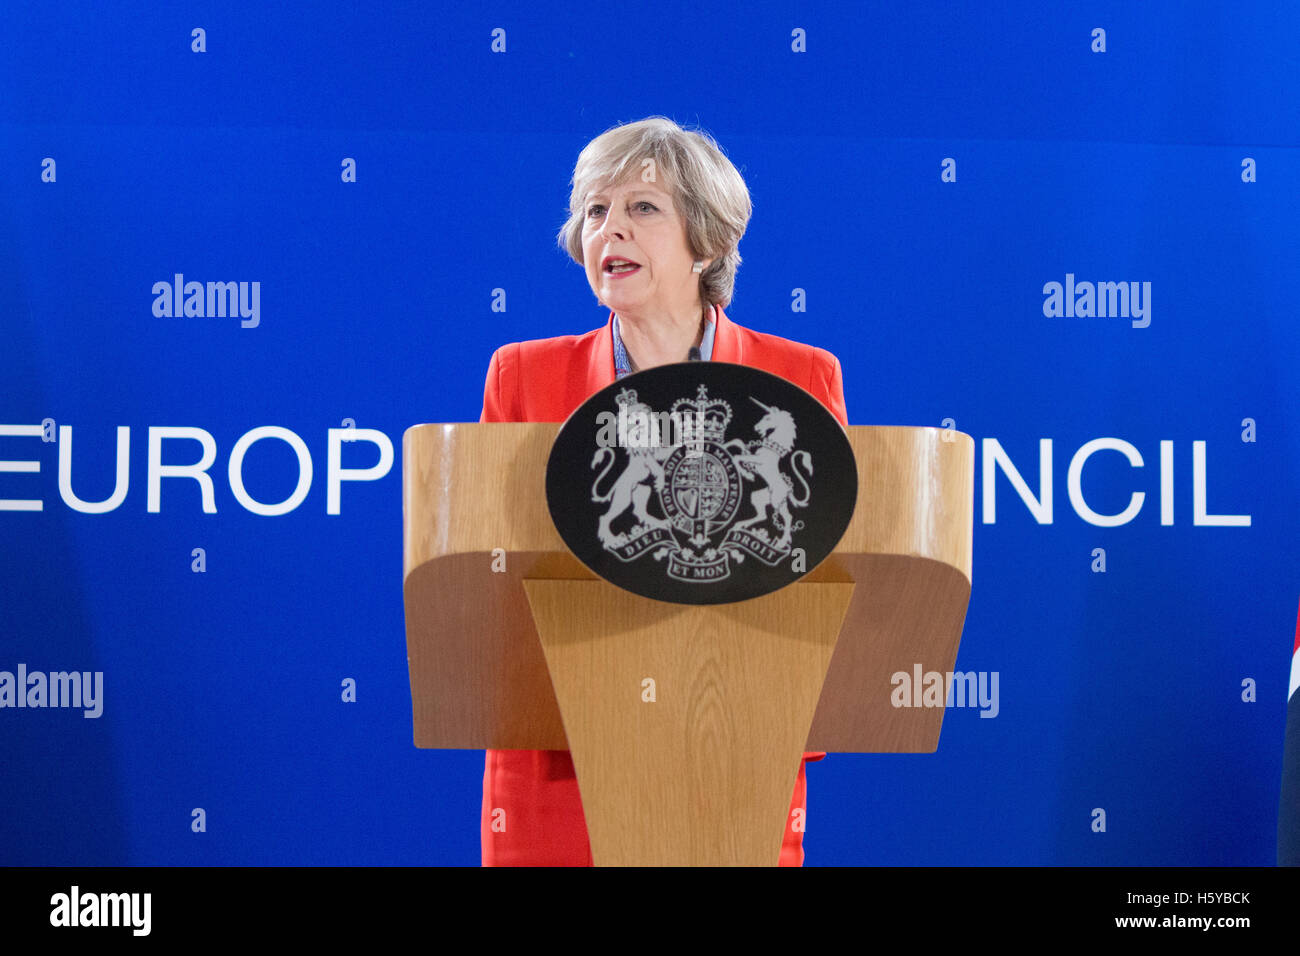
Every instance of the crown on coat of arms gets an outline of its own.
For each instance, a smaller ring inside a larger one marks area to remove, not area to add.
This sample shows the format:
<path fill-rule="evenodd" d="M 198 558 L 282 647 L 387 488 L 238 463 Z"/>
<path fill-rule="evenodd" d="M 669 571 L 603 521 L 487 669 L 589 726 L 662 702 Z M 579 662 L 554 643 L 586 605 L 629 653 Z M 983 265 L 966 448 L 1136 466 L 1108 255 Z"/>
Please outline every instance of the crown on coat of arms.
<path fill-rule="evenodd" d="M 639 401 L 636 390 L 624 388 L 616 395 L 616 401 L 620 408 L 620 416 L 625 415 L 631 417 L 640 414 L 649 414 L 651 410 L 647 405 Z"/>
<path fill-rule="evenodd" d="M 700 440 L 722 443 L 728 426 L 733 416 L 731 405 L 723 399 L 711 398 L 707 397 L 707 387 L 702 384 L 698 386 L 696 399 L 678 399 L 672 404 L 671 412 L 674 418 L 681 416 L 680 420 L 698 423 L 699 434 L 694 437 Z"/>

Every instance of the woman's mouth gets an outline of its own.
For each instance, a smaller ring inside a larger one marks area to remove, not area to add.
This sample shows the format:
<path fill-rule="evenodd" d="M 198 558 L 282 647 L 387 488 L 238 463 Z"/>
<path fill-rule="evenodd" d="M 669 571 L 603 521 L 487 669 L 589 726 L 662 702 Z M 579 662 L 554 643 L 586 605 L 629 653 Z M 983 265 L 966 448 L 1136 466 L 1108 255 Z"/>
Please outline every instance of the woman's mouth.
<path fill-rule="evenodd" d="M 603 264 L 603 271 L 612 277 L 619 277 L 629 275 L 637 272 L 641 268 L 640 264 L 628 260 L 615 257 L 606 259 Z"/>

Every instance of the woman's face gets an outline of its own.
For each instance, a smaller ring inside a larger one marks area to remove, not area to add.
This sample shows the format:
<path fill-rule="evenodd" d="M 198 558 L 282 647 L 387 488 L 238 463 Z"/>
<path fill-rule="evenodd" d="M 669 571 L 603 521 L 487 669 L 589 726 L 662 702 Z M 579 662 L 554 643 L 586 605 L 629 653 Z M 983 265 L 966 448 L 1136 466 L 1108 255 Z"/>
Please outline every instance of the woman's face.
<path fill-rule="evenodd" d="M 585 267 L 591 288 L 603 304 L 619 314 L 641 314 L 661 311 L 680 312 L 699 307 L 699 276 L 692 271 L 694 259 L 687 245 L 685 222 L 676 209 L 671 195 L 657 184 L 633 177 L 620 185 L 598 188 L 586 196 L 582 241 Z"/>

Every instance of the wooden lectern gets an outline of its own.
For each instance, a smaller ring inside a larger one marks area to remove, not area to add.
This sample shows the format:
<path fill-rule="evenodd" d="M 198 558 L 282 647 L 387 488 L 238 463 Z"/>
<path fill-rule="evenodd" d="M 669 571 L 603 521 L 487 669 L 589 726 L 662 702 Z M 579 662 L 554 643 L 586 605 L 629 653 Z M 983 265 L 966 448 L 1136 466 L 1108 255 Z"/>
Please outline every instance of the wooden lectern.
<path fill-rule="evenodd" d="M 777 865 L 802 751 L 934 752 L 945 708 L 895 706 L 893 674 L 953 670 L 970 592 L 973 519 L 973 439 L 960 432 L 928 428 L 850 426 L 848 433 L 858 466 L 858 496 L 854 518 L 833 554 L 795 584 L 749 602 L 704 606 L 668 604 L 636 596 L 596 577 L 567 550 L 551 520 L 545 497 L 545 467 L 559 424 L 426 424 L 408 429 L 403 440 L 404 592 L 415 745 L 428 748 L 572 750 L 595 865 Z"/>

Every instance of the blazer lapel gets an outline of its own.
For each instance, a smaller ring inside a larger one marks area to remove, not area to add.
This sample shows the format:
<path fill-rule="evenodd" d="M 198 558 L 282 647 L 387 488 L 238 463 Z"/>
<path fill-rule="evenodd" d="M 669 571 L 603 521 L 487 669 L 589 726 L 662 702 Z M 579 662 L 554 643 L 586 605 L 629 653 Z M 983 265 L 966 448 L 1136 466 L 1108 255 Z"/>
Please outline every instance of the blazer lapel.
<path fill-rule="evenodd" d="M 744 364 L 743 347 L 737 326 L 728 318 L 720 305 L 716 307 L 716 326 L 712 356 L 712 360 L 737 364 Z"/>
<path fill-rule="evenodd" d="M 611 310 L 607 324 L 593 337 L 591 349 L 589 354 L 584 396 L 589 396 L 616 381 L 613 354 L 613 322 L 614 314 Z"/>

